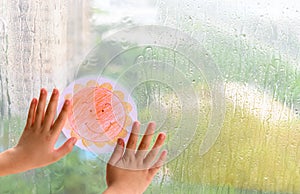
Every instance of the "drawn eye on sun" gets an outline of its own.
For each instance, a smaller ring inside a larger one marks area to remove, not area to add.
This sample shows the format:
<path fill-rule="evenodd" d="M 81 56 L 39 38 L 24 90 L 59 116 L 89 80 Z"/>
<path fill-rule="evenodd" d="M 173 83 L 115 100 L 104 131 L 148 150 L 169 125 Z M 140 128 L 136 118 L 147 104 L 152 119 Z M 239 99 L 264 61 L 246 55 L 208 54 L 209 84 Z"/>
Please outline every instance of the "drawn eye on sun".
<path fill-rule="evenodd" d="M 113 81 L 106 78 L 97 79 L 96 77 L 88 77 L 79 79 L 71 83 L 63 92 L 58 107 L 58 111 L 60 111 L 63 105 L 65 99 L 71 100 L 72 110 L 68 116 L 68 119 L 62 131 L 67 138 L 74 137 L 78 139 L 76 145 L 82 149 L 90 151 L 96 154 L 111 152 L 118 138 L 122 138 L 127 140 L 131 127 L 132 121 L 136 119 L 137 115 L 136 106 L 129 94 L 122 87 L 113 87 L 117 85 Z"/>

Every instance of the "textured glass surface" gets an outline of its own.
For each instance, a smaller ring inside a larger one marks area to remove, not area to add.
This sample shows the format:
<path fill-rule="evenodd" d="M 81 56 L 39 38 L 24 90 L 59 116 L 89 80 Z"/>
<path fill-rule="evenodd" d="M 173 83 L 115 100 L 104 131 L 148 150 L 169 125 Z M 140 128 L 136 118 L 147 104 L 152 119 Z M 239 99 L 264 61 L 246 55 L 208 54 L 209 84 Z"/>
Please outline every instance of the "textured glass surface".
<path fill-rule="evenodd" d="M 269 0 L 260 1 L 224 0 L 105 0 L 98 1 L 72 0 L 21 1 L 10 0 L 0 0 L 0 152 L 15 145 L 23 129 L 30 100 L 37 96 L 41 87 L 46 87 L 50 92 L 54 86 L 62 91 L 71 83 L 85 76 L 94 76 L 110 78 L 129 92 L 136 106 L 138 118 L 144 126 L 149 120 L 155 120 L 158 124 L 157 131 L 166 131 L 168 138 L 164 147 L 170 151 L 169 158 L 145 193 L 262 193 L 266 194 L 285 193 L 300 194 L 300 61 L 299 57 L 300 45 L 300 5 L 298 1 Z M 73 193 L 84 194 L 101 193 L 105 188 L 105 162 L 108 156 L 97 156 L 76 146 L 73 152 L 58 162 L 47 167 L 0 178 L 0 193 Z M 61 134 L 58 145 L 67 138 Z"/>

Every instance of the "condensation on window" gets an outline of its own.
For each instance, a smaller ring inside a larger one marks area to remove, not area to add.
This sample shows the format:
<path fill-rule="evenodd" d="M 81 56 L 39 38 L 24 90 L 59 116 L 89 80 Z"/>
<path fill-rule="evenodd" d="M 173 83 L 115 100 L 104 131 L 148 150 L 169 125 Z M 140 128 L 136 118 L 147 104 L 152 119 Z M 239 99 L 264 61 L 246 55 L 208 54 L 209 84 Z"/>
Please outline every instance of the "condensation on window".
<path fill-rule="evenodd" d="M 226 114 L 221 133 L 214 147 L 203 158 L 197 155 L 198 144 L 201 139 L 196 137 L 190 147 L 172 163 L 168 164 L 171 180 L 176 182 L 181 193 L 191 192 L 196 193 L 197 189 L 207 192 L 225 193 L 236 192 L 259 193 L 263 192 L 270 193 L 298 193 L 300 188 L 299 143 L 300 128 L 299 111 L 300 103 L 299 44 L 300 24 L 298 20 L 299 14 L 299 5 L 295 0 L 288 3 L 281 1 L 173 1 L 160 1 L 158 5 L 161 24 L 177 28 L 189 34 L 201 42 L 210 54 L 222 72 L 225 82 Z"/>
<path fill-rule="evenodd" d="M 87 1 L 83 0 L 43 1 L 17 1 L 1 0 L 0 5 L 0 105 L 1 112 L 0 125 L 0 152 L 15 145 L 23 128 L 30 99 L 37 96 L 41 87 L 45 87 L 50 91 L 54 87 L 62 90 L 75 79 L 80 68 L 92 49 L 113 33 L 130 27 L 146 25 L 159 25 L 179 30 L 198 41 L 218 67 L 224 83 L 224 99 L 219 99 L 226 103 L 226 110 L 220 132 L 213 146 L 203 154 L 199 153 L 200 145 L 204 141 L 212 110 L 211 93 L 204 76 L 199 74 L 185 56 L 180 56 L 169 49 L 149 47 L 142 49 L 130 50 L 113 63 L 137 62 L 141 57 L 153 60 L 171 61 L 184 73 L 186 79 L 191 80 L 191 86 L 199 100 L 199 123 L 189 143 L 183 152 L 163 166 L 145 193 L 300 193 L 300 67 L 299 63 L 300 37 L 300 7 L 297 1 L 270 0 L 260 1 L 204 0 L 117 0 Z M 83 150 L 75 148 L 73 152 L 59 162 L 44 168 L 33 170 L 17 175 L 0 178 L 0 193 L 99 193 L 105 189 L 105 163 Z M 133 94 L 138 105 L 148 104 L 143 95 L 148 92 L 154 96 L 172 90 L 165 86 L 161 87 L 154 82 L 148 85 L 143 83 Z M 138 118 L 146 122 L 152 118 L 160 119 L 158 106 L 148 110 L 139 112 Z M 179 103 L 178 99 L 169 94 L 160 98 L 160 108 L 170 102 Z M 116 65 L 106 69 L 107 76 L 117 76 L 121 68 Z M 97 58 L 101 63 L 116 50 L 108 49 Z M 65 137 L 61 135 L 59 143 L 64 141 Z M 178 121 L 176 116 L 171 116 L 174 122 Z M 166 127 L 178 124 L 170 123 Z M 129 48 L 125 43 L 122 48 Z"/>

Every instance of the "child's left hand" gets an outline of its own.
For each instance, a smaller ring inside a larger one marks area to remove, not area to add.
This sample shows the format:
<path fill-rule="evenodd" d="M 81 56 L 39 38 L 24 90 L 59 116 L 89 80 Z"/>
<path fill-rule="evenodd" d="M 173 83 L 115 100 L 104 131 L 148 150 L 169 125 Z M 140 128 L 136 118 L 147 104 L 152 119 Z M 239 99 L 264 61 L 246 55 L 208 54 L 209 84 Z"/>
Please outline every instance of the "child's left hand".
<path fill-rule="evenodd" d="M 59 149 L 54 149 L 54 146 L 63 127 L 66 121 L 71 108 L 70 101 L 66 100 L 60 113 L 56 120 L 54 120 L 59 96 L 57 89 L 54 89 L 48 106 L 45 113 L 47 92 L 45 89 L 41 89 L 39 100 L 33 99 L 30 106 L 26 125 L 19 141 L 16 146 L 0 154 L 0 176 L 21 172 L 36 168 L 45 166 L 55 162 L 62 158 L 72 150 L 76 142 L 76 138 L 69 138 Z"/>

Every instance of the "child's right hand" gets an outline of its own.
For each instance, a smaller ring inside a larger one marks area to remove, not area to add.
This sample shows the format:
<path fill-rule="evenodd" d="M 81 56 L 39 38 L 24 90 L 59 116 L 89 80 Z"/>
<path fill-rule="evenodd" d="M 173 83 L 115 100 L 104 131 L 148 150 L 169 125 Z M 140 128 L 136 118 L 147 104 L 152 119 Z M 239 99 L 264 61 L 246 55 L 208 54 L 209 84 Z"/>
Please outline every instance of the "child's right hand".
<path fill-rule="evenodd" d="M 152 148 L 148 153 L 148 151 L 155 129 L 155 123 L 149 123 L 148 127 L 137 150 L 136 151 L 136 146 L 140 129 L 140 125 L 138 122 L 134 122 L 132 129 L 126 148 L 124 153 L 124 142 L 122 139 L 118 139 L 118 142 L 112 155 L 107 165 L 107 171 L 106 178 L 108 189 L 103 193 L 107 194 L 111 193 L 134 194 L 140 194 L 144 192 L 147 188 L 151 182 L 155 175 L 163 164 L 167 156 L 167 152 L 163 151 L 157 161 L 154 161 L 165 139 L 165 133 L 160 133 L 157 138 L 155 143 Z"/>

